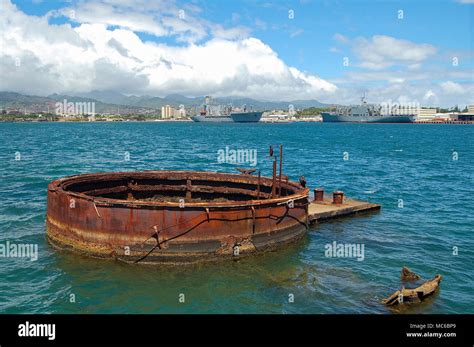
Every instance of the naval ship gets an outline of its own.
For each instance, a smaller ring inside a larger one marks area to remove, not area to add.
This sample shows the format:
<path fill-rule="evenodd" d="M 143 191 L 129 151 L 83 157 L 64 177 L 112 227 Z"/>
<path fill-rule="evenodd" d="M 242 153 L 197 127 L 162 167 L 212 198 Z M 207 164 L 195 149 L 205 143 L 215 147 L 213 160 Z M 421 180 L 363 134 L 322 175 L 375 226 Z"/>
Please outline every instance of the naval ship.
<path fill-rule="evenodd" d="M 198 115 L 191 117 L 192 120 L 196 122 L 233 122 L 242 123 L 255 122 L 259 122 L 262 116 L 263 112 L 248 110 L 246 104 L 240 109 L 235 109 L 231 106 L 222 106 L 214 104 L 211 96 L 207 96 L 201 110 Z"/>
<path fill-rule="evenodd" d="M 391 112 L 387 114 L 383 113 L 380 105 L 369 104 L 366 102 L 364 97 L 361 98 L 361 105 L 338 107 L 335 112 L 325 112 L 321 113 L 324 122 L 343 122 L 366 123 L 411 123 L 415 121 L 416 115 L 415 113 L 411 113 L 403 114 L 395 109 Z"/>

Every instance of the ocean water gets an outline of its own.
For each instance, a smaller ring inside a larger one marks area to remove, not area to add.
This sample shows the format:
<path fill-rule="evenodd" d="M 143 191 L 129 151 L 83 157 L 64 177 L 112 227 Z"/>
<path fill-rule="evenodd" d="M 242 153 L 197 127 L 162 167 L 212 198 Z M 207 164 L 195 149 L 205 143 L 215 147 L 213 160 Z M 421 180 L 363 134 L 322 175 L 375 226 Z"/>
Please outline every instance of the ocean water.
<path fill-rule="evenodd" d="M 0 123 L 0 243 L 37 244 L 39 253 L 36 262 L 26 258 L 0 258 L 0 313 L 394 313 L 474 313 L 474 194 L 473 169 L 474 127 L 467 125 L 357 124 L 222 124 L 128 122 L 120 123 Z M 271 164 L 267 157 L 268 145 L 282 143 L 285 151 L 284 172 L 294 180 L 303 174 L 311 188 L 322 186 L 328 191 L 343 190 L 348 196 L 382 204 L 380 212 L 320 224 L 312 227 L 305 239 L 279 251 L 236 261 L 187 267 L 177 267 L 128 265 L 110 260 L 99 260 L 53 250 L 45 240 L 46 191 L 48 182 L 62 176 L 99 171 L 173 169 L 235 172 L 234 165 L 218 163 L 217 156 L 218 149 L 256 149 L 258 154 L 258 166 L 266 176 L 271 174 Z M 384 307 L 379 301 L 401 287 L 399 275 L 402 266 L 407 266 L 427 279 L 438 273 L 444 276 L 439 292 L 421 304 L 397 311 Z M 364 244 L 364 259 L 325 257 L 325 244 L 336 243 Z M 185 294 L 185 303 L 179 303 L 179 294 Z M 289 302 L 290 293 L 295 302 Z"/>

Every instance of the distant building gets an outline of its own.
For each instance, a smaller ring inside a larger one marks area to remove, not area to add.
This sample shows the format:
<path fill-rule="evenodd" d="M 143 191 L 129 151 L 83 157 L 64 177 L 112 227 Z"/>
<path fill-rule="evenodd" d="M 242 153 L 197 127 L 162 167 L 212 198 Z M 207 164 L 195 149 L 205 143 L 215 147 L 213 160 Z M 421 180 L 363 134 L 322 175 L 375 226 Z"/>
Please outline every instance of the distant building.
<path fill-rule="evenodd" d="M 177 111 L 177 117 L 180 118 L 185 118 L 186 116 L 186 110 L 184 106 L 185 105 L 180 105 L 178 110 Z"/>
<path fill-rule="evenodd" d="M 161 118 L 164 119 L 170 119 L 172 116 L 172 109 L 170 105 L 164 105 L 166 106 L 162 106 L 161 111 Z"/>
<path fill-rule="evenodd" d="M 177 109 L 169 105 L 164 105 L 166 106 L 162 106 L 161 111 L 162 119 L 182 118 L 186 118 L 186 111 L 183 105 L 180 105 L 179 109 Z"/>
<path fill-rule="evenodd" d="M 469 105 L 467 106 L 468 112 L 458 113 L 456 118 L 457 118 L 458 121 L 474 121 L 474 105 Z"/>
<path fill-rule="evenodd" d="M 457 116 L 457 113 L 453 112 L 448 112 L 450 113 L 437 113 L 433 119 L 431 120 L 434 121 L 443 122 L 448 121 L 455 120 Z"/>
<path fill-rule="evenodd" d="M 295 118 L 288 114 L 288 112 L 280 110 L 275 110 L 268 112 L 264 112 L 261 119 L 262 122 L 286 122 L 293 118 Z"/>
<path fill-rule="evenodd" d="M 431 121 L 436 118 L 437 114 L 437 109 L 435 108 L 420 108 L 418 109 L 417 120 L 420 121 Z"/>
<path fill-rule="evenodd" d="M 474 112 L 468 112 L 466 113 L 459 113 L 457 116 L 457 120 L 460 121 L 474 121 Z"/>

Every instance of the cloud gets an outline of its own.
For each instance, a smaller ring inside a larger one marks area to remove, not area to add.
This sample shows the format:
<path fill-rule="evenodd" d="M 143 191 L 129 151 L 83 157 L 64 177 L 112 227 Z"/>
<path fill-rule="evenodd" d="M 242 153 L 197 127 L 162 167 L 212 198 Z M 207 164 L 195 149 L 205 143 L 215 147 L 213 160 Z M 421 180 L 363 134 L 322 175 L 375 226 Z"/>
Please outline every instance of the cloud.
<path fill-rule="evenodd" d="M 304 32 L 304 29 L 298 29 L 290 33 L 290 38 L 293 38 L 300 35 Z"/>
<path fill-rule="evenodd" d="M 238 39 L 246 38 L 250 36 L 250 31 L 248 28 L 241 26 L 228 29 L 225 28 L 220 25 L 214 25 L 213 28 L 213 37 L 227 39 L 231 40 Z"/>
<path fill-rule="evenodd" d="M 461 94 L 465 92 L 464 88 L 458 83 L 456 83 L 451 81 L 448 81 L 440 83 L 440 85 L 444 92 L 451 94 Z"/>
<path fill-rule="evenodd" d="M 193 12 L 198 12 L 197 7 L 187 13 L 183 22 L 177 15 L 153 20 L 163 8 L 163 4 L 152 2 L 147 10 L 133 6 L 130 1 L 109 0 L 96 3 L 82 2 L 73 7 L 54 12 L 42 17 L 29 16 L 7 1 L 1 0 L 4 12 L 0 18 L 0 71 L 2 78 L 0 89 L 40 95 L 46 95 L 51 93 L 86 92 L 93 90 L 111 90 L 129 94 L 141 95 L 145 94 L 162 96 L 177 93 L 192 96 L 211 94 L 218 96 L 234 95 L 270 100 L 320 99 L 337 91 L 336 85 L 311 74 L 286 65 L 272 48 L 257 38 L 251 37 L 244 27 L 226 28 L 220 25 L 201 21 L 190 27 Z M 150 40 L 144 41 L 138 36 L 142 32 L 181 39 L 185 44 L 173 44 Z M 60 14 L 74 18 L 75 24 L 52 25 L 47 19 Z M 162 13 L 178 13 L 180 9 L 172 4 Z M 15 65 L 16 58 L 22 61 L 20 67 Z"/>
<path fill-rule="evenodd" d="M 435 93 L 430 89 L 424 94 L 423 99 L 426 102 L 428 102 L 432 104 L 434 103 L 435 105 L 438 101 L 438 99 Z"/>
<path fill-rule="evenodd" d="M 103 0 L 92 3 L 86 0 L 43 16 L 28 16 L 7 0 L 0 0 L 2 11 L 0 20 L 0 90 L 40 95 L 55 93 L 80 93 L 95 90 L 109 90 L 127 94 L 164 96 L 175 93 L 191 96 L 213 95 L 250 97 L 262 100 L 316 99 L 323 102 L 346 103 L 357 103 L 364 92 L 370 102 L 414 100 L 424 105 L 437 105 L 474 104 L 474 85 L 469 65 L 463 63 L 456 67 L 435 65 L 432 57 L 440 57 L 435 46 L 382 35 L 352 39 L 338 33 L 334 35 L 335 47 L 328 48 L 331 52 L 352 51 L 351 64 L 336 78 L 327 81 L 313 73 L 302 71 L 288 64 L 267 44 L 254 36 L 249 28 L 242 26 L 227 27 L 201 18 L 202 9 L 194 4 L 179 6 L 174 2 L 147 2 L 143 0 Z M 50 19 L 59 16 L 71 18 L 72 24 L 50 24 Z M 260 28 L 267 28 L 267 24 L 262 22 Z"/>
<path fill-rule="evenodd" d="M 360 37 L 355 40 L 353 44 L 353 51 L 359 60 L 359 66 L 374 70 L 387 68 L 396 65 L 407 65 L 418 64 L 437 53 L 437 48 L 429 44 L 419 44 L 406 40 L 398 39 L 393 37 L 382 35 L 376 35 L 369 39 Z"/>
<path fill-rule="evenodd" d="M 266 22 L 258 18 L 256 18 L 255 21 L 255 27 L 261 30 L 265 30 L 267 29 L 267 25 Z"/>
<path fill-rule="evenodd" d="M 425 80 L 414 82 L 405 80 L 398 82 L 394 80 L 388 84 L 382 83 L 369 83 L 365 82 L 362 84 L 357 83 L 351 84 L 338 83 L 339 88 L 336 95 L 329 95 L 326 101 L 330 102 L 346 104 L 356 104 L 360 102 L 359 97 L 365 94 L 368 101 L 372 103 L 405 102 L 409 102 L 418 103 L 422 106 L 446 106 L 450 107 L 457 104 L 461 105 L 474 104 L 474 83 L 459 83 L 459 86 L 454 86 L 454 90 L 451 91 L 452 85 L 433 84 L 431 80 Z M 446 91 L 446 88 L 450 89 L 450 93 Z"/>
<path fill-rule="evenodd" d="M 334 33 L 333 39 L 342 44 L 345 44 L 349 42 L 349 39 L 343 35 L 338 33 L 336 33 L 335 35 Z"/>

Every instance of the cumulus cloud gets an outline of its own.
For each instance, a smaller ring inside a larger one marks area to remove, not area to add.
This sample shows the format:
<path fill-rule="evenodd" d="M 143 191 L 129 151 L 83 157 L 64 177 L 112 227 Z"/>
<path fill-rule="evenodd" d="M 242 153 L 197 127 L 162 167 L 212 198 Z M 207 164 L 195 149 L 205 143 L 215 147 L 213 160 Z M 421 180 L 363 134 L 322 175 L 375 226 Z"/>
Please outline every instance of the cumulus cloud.
<path fill-rule="evenodd" d="M 352 50 L 351 65 L 345 68 L 337 79 L 326 80 L 312 73 L 300 70 L 285 63 L 271 47 L 252 35 L 252 30 L 243 26 L 234 26 L 240 19 L 234 15 L 233 28 L 210 22 L 202 18 L 202 10 L 195 4 L 177 5 L 173 2 L 137 0 L 85 0 L 39 17 L 27 15 L 7 0 L 0 0 L 2 11 L 0 18 L 0 90 L 42 95 L 54 93 L 80 93 L 95 90 L 110 90 L 127 94 L 163 96 L 176 93 L 191 96 L 210 94 L 217 96 L 239 96 L 267 100 L 317 99 L 323 102 L 356 103 L 363 93 L 372 102 L 416 100 L 425 105 L 441 104 L 451 106 L 455 104 L 474 103 L 474 87 L 471 69 L 464 65 L 451 68 L 432 65 L 432 59 L 437 53 L 436 47 L 382 35 L 352 39 L 341 34 L 333 35 L 336 47 L 327 48 L 335 54 L 348 54 Z M 51 24 L 51 20 L 61 16 L 69 19 L 63 25 Z M 255 19 L 255 25 L 263 30 L 271 25 Z"/>
<path fill-rule="evenodd" d="M 344 46 L 353 53 L 350 66 L 346 67 L 340 76 L 330 81 L 339 87 L 336 97 L 329 96 L 328 101 L 348 103 L 357 103 L 360 96 L 365 94 L 371 102 L 400 102 L 404 101 L 416 102 L 425 106 L 452 106 L 458 104 L 474 104 L 474 95 L 473 70 L 466 65 L 453 67 L 449 65 L 436 64 L 435 58 L 438 50 L 435 46 L 428 44 L 421 44 L 384 35 L 376 35 L 368 38 L 362 37 L 351 39 L 340 34 L 336 34 L 332 37 L 338 44 L 345 44 L 330 48 L 331 53 L 350 55 L 348 51 L 342 50 Z"/>
<path fill-rule="evenodd" d="M 394 80 L 388 84 L 373 84 L 346 83 L 340 82 L 337 97 L 330 95 L 327 101 L 331 102 L 347 104 L 354 104 L 359 103 L 361 95 L 365 95 L 369 102 L 378 103 L 386 103 L 390 102 L 405 103 L 417 103 L 423 106 L 444 106 L 451 107 L 457 104 L 461 105 L 474 104 L 474 84 L 470 83 L 441 84 L 434 84 L 429 80 L 423 80 L 415 82 L 403 80 L 397 81 Z"/>
<path fill-rule="evenodd" d="M 444 92 L 452 94 L 461 94 L 465 92 L 464 88 L 458 83 L 456 83 L 452 81 L 448 81 L 440 83 L 440 85 Z"/>
<path fill-rule="evenodd" d="M 180 9 L 172 4 L 164 9 L 162 3 L 151 2 L 148 13 L 136 6 L 136 2 L 109 0 L 97 3 L 81 2 L 75 6 L 52 12 L 43 17 L 29 16 L 8 1 L 2 0 L 3 14 L 0 19 L 1 68 L 2 80 L 0 89 L 42 95 L 57 92 L 85 92 L 93 90 L 112 90 L 132 94 L 166 95 L 176 93 L 192 96 L 207 94 L 245 96 L 269 100 L 316 99 L 335 92 L 337 88 L 334 84 L 285 64 L 271 48 L 260 40 L 249 35 L 249 31 L 242 27 L 228 28 L 201 21 L 191 27 L 188 21 L 200 9 L 185 12 L 184 21 L 179 17 Z M 146 33 L 158 36 L 178 36 L 187 43 L 180 45 L 142 40 L 138 33 Z M 47 19 L 60 15 L 66 16 L 77 24 L 51 25 Z M 174 13 L 174 17 L 158 18 L 159 11 Z M 20 66 L 14 65 L 17 59 L 21 60 Z"/>
<path fill-rule="evenodd" d="M 382 69 L 401 64 L 406 65 L 410 65 L 417 64 L 424 61 L 435 54 L 437 50 L 433 45 L 427 44 L 419 44 L 406 40 L 398 39 L 393 37 L 382 35 L 376 35 L 369 39 L 363 38 L 357 38 L 354 42 L 353 51 L 360 61 L 360 66 L 370 69 Z"/>

